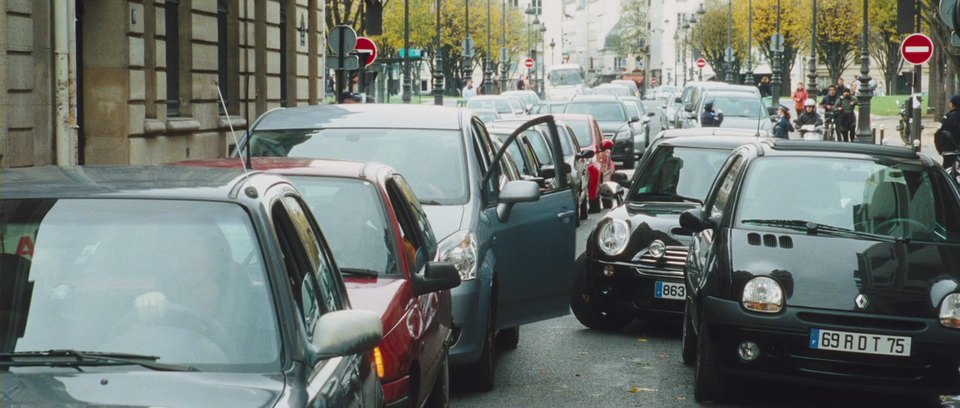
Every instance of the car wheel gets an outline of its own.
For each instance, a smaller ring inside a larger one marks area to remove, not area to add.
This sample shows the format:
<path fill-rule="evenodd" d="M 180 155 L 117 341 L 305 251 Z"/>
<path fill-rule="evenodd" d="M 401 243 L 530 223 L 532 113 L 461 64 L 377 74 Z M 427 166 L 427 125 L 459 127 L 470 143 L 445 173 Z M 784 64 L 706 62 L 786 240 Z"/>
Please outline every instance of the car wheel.
<path fill-rule="evenodd" d="M 718 402 L 723 401 L 726 395 L 726 383 L 727 379 L 721 373 L 719 369 L 719 357 L 715 348 L 711 341 L 709 331 L 706 327 L 705 323 L 701 322 L 700 333 L 698 337 L 698 344 L 696 358 L 696 363 L 694 389 L 694 395 L 697 402 L 714 401 Z"/>
<path fill-rule="evenodd" d="M 596 213 L 600 212 L 602 208 L 601 203 L 601 199 L 597 199 L 593 200 L 589 200 L 588 207 L 589 205 L 589 212 L 592 213 Z"/>
<path fill-rule="evenodd" d="M 441 365 L 438 373 L 438 377 L 430 394 L 425 402 L 425 407 L 432 408 L 446 408 L 449 406 L 450 396 L 450 389 L 448 351 L 444 353 L 442 360 Z"/>
<path fill-rule="evenodd" d="M 692 325 L 692 320 L 690 314 L 690 302 L 687 300 L 683 320 L 681 354 L 683 363 L 686 365 L 692 365 L 696 362 L 697 343 L 697 338 Z"/>
<path fill-rule="evenodd" d="M 491 306 L 488 311 L 487 320 L 482 347 L 482 352 L 480 358 L 467 370 L 468 382 L 475 391 L 487 392 L 493 389 L 495 376 L 494 363 L 495 352 L 494 345 L 495 341 L 494 322 L 494 310 Z M 496 300 L 491 298 L 491 304 Z"/>
<path fill-rule="evenodd" d="M 519 342 L 519 326 L 515 326 L 510 328 L 500 330 L 497 334 L 496 339 L 496 346 L 498 350 L 504 350 L 517 349 Z"/>
<path fill-rule="evenodd" d="M 586 265 L 584 264 L 577 270 L 571 297 L 571 308 L 576 318 L 585 326 L 593 330 L 608 331 L 616 331 L 628 325 L 633 319 L 623 315 L 611 312 L 598 311 L 589 301 L 591 295 L 587 289 L 586 279 Z"/>

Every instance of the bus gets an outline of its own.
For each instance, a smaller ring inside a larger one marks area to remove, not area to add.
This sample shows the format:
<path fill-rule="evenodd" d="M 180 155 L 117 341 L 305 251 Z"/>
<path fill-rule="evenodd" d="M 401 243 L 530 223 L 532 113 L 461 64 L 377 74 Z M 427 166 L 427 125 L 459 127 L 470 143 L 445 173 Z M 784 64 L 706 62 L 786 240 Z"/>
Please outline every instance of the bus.
<path fill-rule="evenodd" d="M 578 64 L 561 64 L 552 66 L 546 71 L 545 92 L 546 100 L 568 100 L 575 96 L 583 93 L 585 82 L 585 73 L 582 67 Z"/>

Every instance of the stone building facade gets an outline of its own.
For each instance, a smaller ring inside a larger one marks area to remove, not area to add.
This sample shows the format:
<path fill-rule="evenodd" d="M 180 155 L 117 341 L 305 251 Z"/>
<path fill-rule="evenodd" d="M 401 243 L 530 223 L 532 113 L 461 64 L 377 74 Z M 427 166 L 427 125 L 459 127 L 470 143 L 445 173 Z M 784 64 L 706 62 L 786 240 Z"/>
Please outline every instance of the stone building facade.
<path fill-rule="evenodd" d="M 231 123 L 238 139 L 247 125 L 271 108 L 321 103 L 324 97 L 323 65 L 325 45 L 324 0 L 0 0 L 0 105 L 0 167 L 84 164 L 155 164 L 179 160 L 226 157 L 234 143 L 229 127 Z"/>

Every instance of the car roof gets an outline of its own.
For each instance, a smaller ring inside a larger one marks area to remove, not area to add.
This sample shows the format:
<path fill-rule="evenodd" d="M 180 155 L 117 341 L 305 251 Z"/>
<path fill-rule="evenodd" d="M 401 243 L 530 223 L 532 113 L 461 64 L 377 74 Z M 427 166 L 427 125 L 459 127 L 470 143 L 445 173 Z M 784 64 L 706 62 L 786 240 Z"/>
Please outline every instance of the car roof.
<path fill-rule="evenodd" d="M 721 136 L 744 136 L 757 137 L 757 131 L 750 129 L 724 128 L 714 127 L 700 127 L 696 128 L 668 129 L 663 131 L 662 137 L 695 136 L 710 136 L 714 137 Z"/>
<path fill-rule="evenodd" d="M 836 153 L 856 156 L 881 157 L 906 161 L 923 161 L 929 164 L 935 164 L 928 156 L 920 155 L 908 147 L 879 145 L 866 143 L 847 143 L 827 141 L 779 140 L 765 139 L 761 145 L 763 149 L 763 155 L 776 156 L 790 156 L 815 154 L 821 156 L 825 153 Z"/>
<path fill-rule="evenodd" d="M 662 137 L 654 141 L 659 145 L 673 146 L 680 147 L 695 147 L 706 148 L 727 149 L 732 150 L 737 147 L 748 144 L 758 144 L 761 139 L 753 136 L 700 136 L 691 135 L 687 136 Z"/>
<path fill-rule="evenodd" d="M 233 159 L 230 167 L 210 168 L 161 165 L 157 166 L 46 166 L 0 170 L 0 178 L 3 182 L 0 197 L 6 198 L 103 198 L 107 197 L 124 198 L 156 198 L 214 200 L 234 200 L 241 186 L 248 185 L 265 188 L 283 179 L 266 175 L 256 171 L 244 172 L 239 160 Z"/>
<path fill-rule="evenodd" d="M 395 171 L 392 167 L 384 163 L 334 159 L 290 158 L 286 157 L 252 157 L 250 160 L 253 170 L 290 175 L 303 175 L 361 179 L 374 181 Z M 174 165 L 211 167 L 220 168 L 234 166 L 238 159 L 215 159 L 213 160 L 205 160 L 185 161 L 174 163 Z"/>
<path fill-rule="evenodd" d="M 576 96 L 567 103 L 582 102 L 621 102 L 621 98 L 616 95 L 605 94 L 607 95 L 580 95 Z"/>
<path fill-rule="evenodd" d="M 757 94 L 741 90 L 734 90 L 723 88 L 711 89 L 704 92 L 704 98 L 719 97 L 761 101 L 761 97 Z"/>
<path fill-rule="evenodd" d="M 427 105 L 391 104 L 340 104 L 338 105 L 315 105 L 299 107 L 274 109 L 262 115 L 251 127 L 251 131 L 290 129 L 340 128 L 406 128 L 429 129 L 460 129 L 462 108 Z"/>

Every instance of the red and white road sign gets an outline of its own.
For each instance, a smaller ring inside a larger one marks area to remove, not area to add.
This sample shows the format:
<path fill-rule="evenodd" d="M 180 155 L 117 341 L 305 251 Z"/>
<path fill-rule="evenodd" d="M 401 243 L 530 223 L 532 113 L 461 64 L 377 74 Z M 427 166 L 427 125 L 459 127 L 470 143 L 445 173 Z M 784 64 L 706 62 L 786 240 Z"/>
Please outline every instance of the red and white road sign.
<path fill-rule="evenodd" d="M 932 57 L 934 50 L 934 46 L 931 39 L 926 35 L 919 33 L 914 33 L 905 38 L 901 44 L 900 50 L 904 60 L 911 64 L 917 65 L 926 63 Z"/>
<path fill-rule="evenodd" d="M 366 66 L 368 66 L 374 62 L 376 58 L 378 53 L 377 48 L 374 42 L 370 39 L 366 37 L 358 37 L 357 39 L 355 48 L 356 52 L 361 52 L 370 53 L 366 61 Z"/>
<path fill-rule="evenodd" d="M 700 58 L 696 60 L 696 64 L 698 68 L 703 68 L 705 67 L 707 62 L 706 61 L 704 58 Z"/>
<path fill-rule="evenodd" d="M 524 62 L 524 66 L 529 69 L 533 68 L 535 64 L 535 60 L 531 58 L 527 58 Z"/>

